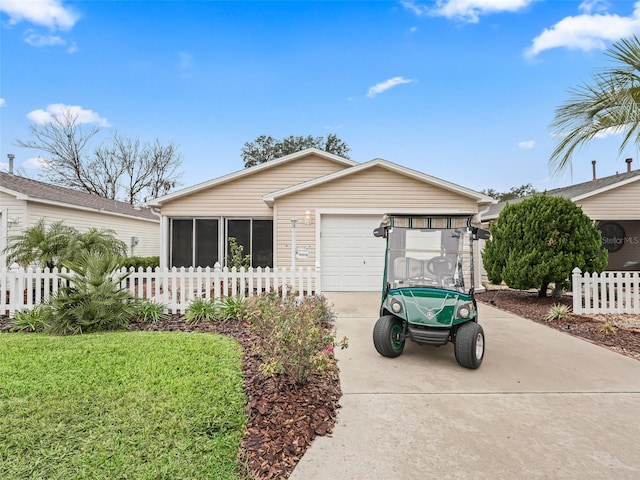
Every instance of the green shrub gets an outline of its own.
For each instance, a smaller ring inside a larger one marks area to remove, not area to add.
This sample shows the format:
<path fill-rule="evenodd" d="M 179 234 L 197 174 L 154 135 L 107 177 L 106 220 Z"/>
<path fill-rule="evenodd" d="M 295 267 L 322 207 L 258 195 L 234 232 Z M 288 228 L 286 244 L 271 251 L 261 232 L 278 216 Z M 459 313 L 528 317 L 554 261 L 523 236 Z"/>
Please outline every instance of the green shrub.
<path fill-rule="evenodd" d="M 132 257 L 127 257 L 123 259 L 121 265 L 129 269 L 133 268 L 137 271 L 140 267 L 146 270 L 149 267 L 153 269 L 159 267 L 160 261 L 159 256 L 155 256 L 143 257 L 136 256 Z"/>
<path fill-rule="evenodd" d="M 261 368 L 265 376 L 277 373 L 288 375 L 296 384 L 302 385 L 308 383 L 310 376 L 317 372 L 335 372 L 337 368 L 333 353 L 336 343 L 333 330 L 330 325 L 333 315 L 328 307 L 324 297 L 311 297 L 300 300 L 296 297 L 291 296 L 283 300 L 273 293 L 259 297 L 254 297 L 245 307 L 244 314 L 251 328 L 262 341 L 260 351 L 264 362 Z M 342 348 L 347 348 L 347 339 L 345 338 L 337 344 Z"/>
<path fill-rule="evenodd" d="M 607 251 L 602 246 L 601 234 L 592 220 L 573 202 L 565 198 L 543 195 L 536 195 L 520 202 L 506 206 L 501 212 L 496 224 L 491 227 L 492 238 L 486 242 L 482 258 L 489 280 L 494 283 L 505 282 L 509 287 L 522 290 L 537 288 L 541 297 L 547 296 L 548 285 L 555 282 L 556 292 L 565 287 L 573 269 L 578 266 L 582 271 L 599 272 L 606 266 L 608 259 Z"/>
<path fill-rule="evenodd" d="M 151 300 L 143 300 L 138 303 L 136 315 L 137 320 L 143 323 L 156 323 L 168 319 L 169 315 L 164 311 L 165 309 L 164 305 Z"/>
<path fill-rule="evenodd" d="M 184 318 L 188 323 L 195 324 L 207 321 L 213 321 L 217 319 L 219 315 L 219 303 L 214 299 L 195 298 L 189 305 L 184 313 Z"/>
<path fill-rule="evenodd" d="M 34 308 L 29 310 L 22 310 L 15 312 L 13 319 L 10 322 L 9 330 L 14 332 L 18 331 L 27 332 L 40 332 L 45 330 L 47 326 L 45 323 L 41 305 L 39 305 Z"/>
<path fill-rule="evenodd" d="M 129 273 L 115 273 L 120 267 L 121 258 L 117 254 L 104 252 L 103 253 L 83 251 L 76 262 L 65 262 L 64 266 L 71 271 L 67 274 L 59 274 L 67 283 L 42 307 L 43 321 L 47 324 L 46 331 L 52 334 L 64 335 L 98 331 L 121 329 L 125 328 L 136 314 L 136 300 L 130 293 L 120 287 L 120 283 Z"/>
<path fill-rule="evenodd" d="M 244 310 L 245 298 L 241 296 L 226 296 L 218 301 L 218 317 L 225 320 L 232 319 L 238 319 L 242 318 Z"/>

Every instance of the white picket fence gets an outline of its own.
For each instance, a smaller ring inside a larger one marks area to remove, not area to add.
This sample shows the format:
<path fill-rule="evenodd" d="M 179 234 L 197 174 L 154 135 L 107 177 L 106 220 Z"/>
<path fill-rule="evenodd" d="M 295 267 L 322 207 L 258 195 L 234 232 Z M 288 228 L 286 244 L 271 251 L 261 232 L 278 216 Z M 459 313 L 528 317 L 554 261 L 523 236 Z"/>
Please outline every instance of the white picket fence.
<path fill-rule="evenodd" d="M 129 291 L 136 297 L 155 301 L 163 305 L 169 313 L 183 312 L 195 298 L 220 298 L 226 296 L 251 296 L 267 292 L 276 292 L 283 297 L 290 295 L 309 296 L 320 294 L 320 270 L 309 267 L 294 270 L 283 268 L 221 268 L 217 266 L 213 268 L 164 268 L 129 270 L 123 269 L 115 273 L 130 273 L 120 284 Z M 32 308 L 57 293 L 64 280 L 59 274 L 68 273 L 66 269 L 20 269 L 0 269 L 0 315 L 12 315 L 17 311 Z"/>
<path fill-rule="evenodd" d="M 583 273 L 576 267 L 572 272 L 573 308 L 573 313 L 580 314 L 613 313 L 640 314 L 640 272 L 627 272 L 611 271 L 591 274 L 587 272 Z"/>

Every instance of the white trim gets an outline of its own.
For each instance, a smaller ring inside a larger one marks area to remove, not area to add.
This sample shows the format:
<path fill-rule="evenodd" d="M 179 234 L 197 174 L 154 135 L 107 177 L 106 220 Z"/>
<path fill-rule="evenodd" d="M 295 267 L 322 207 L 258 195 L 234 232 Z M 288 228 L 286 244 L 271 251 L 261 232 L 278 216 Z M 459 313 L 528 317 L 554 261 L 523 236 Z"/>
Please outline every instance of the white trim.
<path fill-rule="evenodd" d="M 0 211 L 0 269 L 6 267 L 6 260 L 5 249 L 7 245 L 8 233 L 8 208 L 1 208 Z"/>
<path fill-rule="evenodd" d="M 591 191 L 577 196 L 571 197 L 571 200 L 575 202 L 615 189 L 640 180 L 640 175 L 624 180 L 619 181 L 596 190 Z"/>
<path fill-rule="evenodd" d="M 351 167 L 359 163 L 315 148 L 310 148 L 266 162 L 260 164 L 252 167 L 237 171 L 231 173 L 181 190 L 155 199 L 144 204 L 148 206 L 160 207 L 165 202 L 172 200 L 209 188 L 232 181 L 243 176 L 251 175 L 266 169 L 313 154 L 346 166 Z"/>

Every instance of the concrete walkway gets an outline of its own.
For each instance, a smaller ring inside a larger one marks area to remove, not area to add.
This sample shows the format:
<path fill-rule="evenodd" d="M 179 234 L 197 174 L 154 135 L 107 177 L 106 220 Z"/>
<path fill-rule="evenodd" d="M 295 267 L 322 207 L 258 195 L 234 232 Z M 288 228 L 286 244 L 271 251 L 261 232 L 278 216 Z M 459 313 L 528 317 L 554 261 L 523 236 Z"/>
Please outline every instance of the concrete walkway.
<path fill-rule="evenodd" d="M 452 344 L 438 348 L 407 342 L 404 353 L 396 359 L 384 358 L 377 353 L 372 342 L 372 330 L 378 315 L 380 295 L 369 293 L 328 293 L 328 297 L 338 315 L 337 337 L 348 336 L 350 347 L 337 353 L 343 395 L 332 437 L 318 437 L 290 476 L 291 480 L 322 480 L 505 479 L 597 479 L 640 480 L 640 362 L 555 330 L 485 305 L 479 304 L 480 321 L 486 335 L 486 352 L 483 364 L 478 370 L 463 369 L 455 362 Z"/>

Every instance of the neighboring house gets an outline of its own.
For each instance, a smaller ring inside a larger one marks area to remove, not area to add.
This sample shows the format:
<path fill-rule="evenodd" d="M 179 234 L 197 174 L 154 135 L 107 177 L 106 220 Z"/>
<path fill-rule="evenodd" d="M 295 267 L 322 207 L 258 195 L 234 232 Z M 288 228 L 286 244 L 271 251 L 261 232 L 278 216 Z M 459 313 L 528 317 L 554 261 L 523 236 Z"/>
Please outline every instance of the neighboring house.
<path fill-rule="evenodd" d="M 603 239 L 603 244 L 609 252 L 609 260 L 606 270 L 640 270 L 640 170 L 631 170 L 631 159 L 627 159 L 627 172 L 596 179 L 594 162 L 594 180 L 548 191 L 545 194 L 567 198 L 581 207 L 585 214 L 598 223 L 598 228 L 602 231 Z M 516 199 L 506 202 L 502 202 L 492 205 L 487 209 L 481 212 L 480 217 L 483 224 L 495 222 L 505 205 L 523 200 Z"/>
<path fill-rule="evenodd" d="M 151 212 L 148 208 L 134 207 L 128 203 L 120 202 L 26 178 L 9 173 L 0 172 L 0 268 L 7 266 L 4 250 L 10 237 L 22 234 L 25 229 L 33 226 L 43 217 L 47 224 L 62 220 L 66 226 L 74 227 L 80 231 L 85 231 L 92 227 L 99 229 L 110 229 L 115 231 L 115 236 L 124 242 L 129 248 L 128 254 L 132 256 L 157 256 L 159 252 L 159 217 Z"/>
<path fill-rule="evenodd" d="M 309 149 L 211 180 L 153 200 L 147 204 L 161 212 L 161 266 L 212 266 L 217 262 L 225 264 L 229 237 L 234 237 L 251 257 L 253 267 L 320 267 L 323 291 L 373 291 L 381 289 L 384 264 L 384 240 L 373 236 L 373 229 L 378 227 L 384 213 L 449 214 L 477 214 L 479 208 L 496 201 L 485 195 L 381 159 L 359 163 L 316 149 Z"/>

